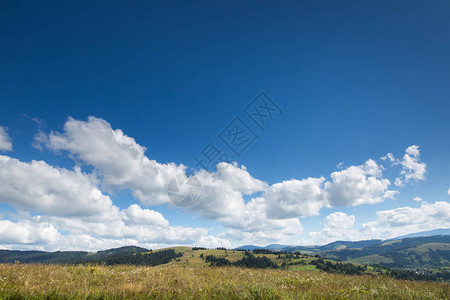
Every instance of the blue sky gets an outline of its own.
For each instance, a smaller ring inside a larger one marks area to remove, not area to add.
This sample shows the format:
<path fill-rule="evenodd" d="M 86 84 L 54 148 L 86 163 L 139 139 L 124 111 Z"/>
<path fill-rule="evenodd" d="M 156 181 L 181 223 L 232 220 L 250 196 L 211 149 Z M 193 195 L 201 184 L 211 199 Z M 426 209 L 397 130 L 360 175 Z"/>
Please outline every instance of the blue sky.
<path fill-rule="evenodd" d="M 250 243 L 263 245 L 274 242 L 296 244 L 323 243 L 340 239 L 386 238 L 416 231 L 450 227 L 449 189 L 450 65 L 449 3 L 445 1 L 347 1 L 343 4 L 332 1 L 264 1 L 158 2 L 55 2 L 0 3 L 0 154 L 3 158 L 0 192 L 0 248 L 97 249 L 132 243 L 154 248 L 175 244 L 217 246 L 236 246 Z M 166 194 L 167 185 L 175 173 L 197 174 L 203 185 L 203 196 L 194 207 L 183 208 L 172 205 Z M 237 116 L 259 137 L 239 156 L 235 155 L 218 136 Z M 267 122 L 264 132 L 249 117 L 243 109 L 263 91 L 283 110 Z M 229 160 L 237 163 L 201 171 L 194 158 L 212 141 L 229 155 Z M 380 159 L 390 152 L 396 159 Z"/>

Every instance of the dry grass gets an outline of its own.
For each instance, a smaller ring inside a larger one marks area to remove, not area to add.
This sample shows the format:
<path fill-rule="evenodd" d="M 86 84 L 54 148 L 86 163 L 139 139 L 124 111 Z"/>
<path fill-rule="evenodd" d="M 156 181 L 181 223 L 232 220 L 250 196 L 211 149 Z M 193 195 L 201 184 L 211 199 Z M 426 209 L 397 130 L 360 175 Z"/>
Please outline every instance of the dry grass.
<path fill-rule="evenodd" d="M 349 276 L 307 271 L 263 270 L 233 268 L 185 267 L 177 265 L 168 265 L 153 267 L 119 266 L 107 267 L 103 266 L 17 265 L 0 264 L 0 299 L 101 299 L 133 298 L 146 299 L 313 299 L 331 298 L 336 299 L 358 298 L 363 299 L 369 298 L 412 299 L 448 299 L 450 284 L 444 283 L 400 281 L 381 276 L 376 277 L 366 276 Z"/>

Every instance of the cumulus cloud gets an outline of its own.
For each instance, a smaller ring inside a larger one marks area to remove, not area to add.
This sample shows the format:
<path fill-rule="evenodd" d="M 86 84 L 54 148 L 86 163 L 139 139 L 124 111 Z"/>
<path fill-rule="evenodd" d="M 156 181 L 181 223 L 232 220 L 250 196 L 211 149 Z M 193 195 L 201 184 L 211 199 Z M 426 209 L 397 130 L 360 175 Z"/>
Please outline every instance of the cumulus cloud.
<path fill-rule="evenodd" d="M 417 181 L 425 179 L 426 168 L 426 164 L 420 161 L 419 156 L 420 152 L 419 151 L 418 146 L 413 145 L 406 149 L 406 153 L 400 163 L 402 166 L 401 176 L 402 174 L 406 183 L 410 181 Z"/>
<path fill-rule="evenodd" d="M 291 239 L 300 235 L 303 231 L 303 227 L 298 218 L 293 217 L 291 218 L 273 219 L 267 217 L 267 209 L 263 198 L 258 197 L 253 199 L 247 203 L 245 208 L 246 218 L 233 226 L 227 226 L 231 228 L 224 232 L 221 236 L 231 240 L 262 245 L 275 242 L 280 243 Z"/>
<path fill-rule="evenodd" d="M 123 210 L 113 204 L 112 200 L 97 187 L 97 180 L 92 175 L 84 174 L 78 166 L 73 170 L 53 167 L 42 161 L 23 162 L 7 156 L 0 156 L 0 202 L 7 203 L 21 211 L 43 214 L 32 218 L 26 213 L 19 214 L 18 221 L 0 220 L 0 243 L 14 245 L 22 245 L 33 244 L 48 249 L 60 244 L 61 249 L 90 249 L 95 245 L 103 245 L 103 241 L 108 241 L 107 245 L 116 245 L 120 241 L 143 245 L 196 244 L 208 237 L 208 230 L 204 228 L 196 228 L 177 226 L 171 226 L 161 213 L 148 209 L 144 209 L 135 203 Z M 225 245 L 225 239 L 220 239 L 215 242 Z M 77 237 L 82 237 L 84 242 L 80 242 Z M 65 232 L 64 236 L 58 232 Z M 86 235 L 91 238 L 85 240 Z"/>
<path fill-rule="evenodd" d="M 205 188 L 205 196 L 207 200 L 192 208 L 201 212 L 205 217 L 217 220 L 229 227 L 233 227 L 235 231 L 230 231 L 228 235 L 234 237 L 243 236 L 244 228 L 253 228 L 254 223 L 260 226 L 264 222 L 274 228 L 295 226 L 296 230 L 290 234 L 294 235 L 301 233 L 301 224 L 296 222 L 296 218 L 318 215 L 321 209 L 325 207 L 353 206 L 364 204 L 372 204 L 381 202 L 388 198 L 392 198 L 398 192 L 389 190 L 390 181 L 382 178 L 382 167 L 377 165 L 375 161 L 369 159 L 365 164 L 358 166 L 351 166 L 346 169 L 331 174 L 331 181 L 326 181 L 325 177 L 315 178 L 310 178 L 299 180 L 293 179 L 279 183 L 276 183 L 264 190 L 263 194 L 245 203 L 240 192 L 234 190 L 233 186 L 217 180 L 202 180 L 202 182 L 211 182 L 217 186 Z M 256 228 L 247 232 L 258 232 Z M 214 177 L 214 174 L 207 173 L 208 176 Z M 279 220 L 279 225 L 272 223 Z M 214 194 L 207 194 L 213 190 Z"/>
<path fill-rule="evenodd" d="M 297 180 L 293 179 L 272 185 L 263 196 L 265 202 L 266 212 L 270 218 L 286 218 L 310 216 L 318 214 L 321 208 L 327 205 L 323 188 L 325 178 L 321 177 L 322 178 L 309 178 L 301 180 Z"/>
<path fill-rule="evenodd" d="M 65 236 L 59 240 L 68 243 L 86 235 L 91 237 L 92 245 L 98 245 L 105 241 L 110 244 L 122 241 L 142 243 L 148 245 L 178 243 L 201 243 L 205 245 L 228 245 L 230 240 L 261 243 L 286 241 L 300 235 L 303 231 L 299 218 L 318 215 L 323 208 L 341 207 L 380 203 L 395 196 L 399 192 L 390 189 L 391 182 L 383 176 L 384 168 L 371 159 L 362 164 L 343 168 L 343 164 L 338 165 L 341 170 L 331 173 L 329 180 L 324 176 L 317 178 L 292 179 L 270 185 L 254 177 L 244 166 L 233 163 L 219 163 L 216 172 L 198 171 L 195 175 L 202 183 L 202 197 L 195 206 L 184 208 L 185 212 L 199 215 L 203 218 L 216 221 L 225 228 L 217 237 L 209 236 L 207 229 L 172 226 L 159 212 L 133 204 L 122 210 L 112 204 L 112 200 L 101 191 L 109 192 L 130 190 L 133 196 L 146 206 L 170 203 L 166 188 L 168 183 L 175 175 L 187 178 L 185 165 L 162 164 L 146 156 L 146 149 L 119 129 L 113 129 L 109 123 L 99 118 L 90 117 L 85 121 L 69 118 L 65 124 L 62 132 L 52 132 L 47 135 L 41 132 L 35 136 L 35 147 L 43 146 L 57 153 L 66 153 L 82 166 L 93 166 L 93 174 L 84 174 L 79 167 L 72 171 L 53 167 L 43 162 L 24 163 L 8 158 L 3 158 L 3 164 L 9 168 L 4 172 L 5 184 L 0 186 L 0 199 L 22 209 L 31 209 L 45 213 L 42 219 L 58 228 L 71 233 L 72 239 Z M 391 152 L 381 159 L 402 167 L 401 175 L 395 183 L 419 180 L 424 177 L 425 164 L 420 162 L 418 146 L 410 146 L 401 160 L 396 159 Z M 324 229 L 318 233 L 312 233 L 312 237 L 317 241 L 329 240 L 340 234 L 344 236 L 354 234 L 354 216 L 348 216 L 343 213 L 333 213 L 324 220 Z M 31 183 L 29 190 L 20 185 L 25 181 Z M 6 177 L 10 173 L 14 174 L 9 184 Z M 26 193 L 22 196 L 17 192 L 23 189 Z M 68 197 L 62 197 L 68 189 Z M 74 190 L 82 192 L 69 193 Z"/>
<path fill-rule="evenodd" d="M 389 160 L 394 165 L 400 165 L 402 168 L 400 172 L 400 176 L 395 179 L 394 184 L 397 186 L 402 187 L 406 185 L 407 183 L 420 181 L 425 179 L 426 169 L 426 164 L 420 161 L 420 151 L 418 146 L 412 145 L 405 150 L 405 154 L 401 159 L 397 159 L 390 153 L 380 159 Z"/>
<path fill-rule="evenodd" d="M 132 204 L 127 209 L 123 211 L 125 215 L 125 220 L 135 224 L 139 224 L 154 225 L 164 227 L 168 226 L 169 222 L 163 217 L 161 213 L 152 210 L 146 209 L 142 209 L 138 204 Z"/>
<path fill-rule="evenodd" d="M 12 149 L 12 145 L 11 140 L 9 136 L 4 127 L 0 126 L 0 152 L 1 150 L 6 151 L 11 151 Z"/>
<path fill-rule="evenodd" d="M 325 183 L 324 188 L 326 195 L 328 201 L 332 207 L 341 206 L 352 206 L 364 204 L 373 204 L 381 202 L 388 198 L 391 198 L 398 192 L 389 190 L 390 180 L 382 178 L 382 173 L 383 169 L 373 160 L 369 159 L 364 165 L 356 166 L 351 166 L 344 170 L 337 172 L 333 172 L 331 175 L 331 181 Z"/>
<path fill-rule="evenodd" d="M 316 215 L 325 207 L 353 206 L 357 205 L 378 203 L 392 197 L 399 192 L 389 190 L 390 181 L 382 178 L 383 168 L 370 159 L 365 164 L 358 166 L 351 166 L 341 171 L 332 173 L 330 182 L 323 177 L 298 180 L 294 179 L 274 184 L 269 187 L 252 177 L 245 168 L 230 164 L 223 163 L 219 165 L 217 174 L 202 171 L 197 175 L 205 185 L 202 200 L 195 206 L 189 211 L 197 212 L 205 218 L 215 220 L 230 229 L 220 235 L 231 240 L 261 243 L 288 240 L 302 233 L 303 228 L 298 218 Z M 249 202 L 245 202 L 242 196 L 243 190 L 237 183 L 247 181 L 247 186 L 255 187 L 247 193 L 262 191 L 261 196 L 252 198 Z M 225 169 L 228 174 L 233 174 L 236 180 L 229 180 L 230 176 L 220 176 Z"/>
<path fill-rule="evenodd" d="M 38 245 L 44 249 L 60 249 L 95 250 L 104 249 L 106 245 L 118 246 L 129 245 L 139 245 L 145 247 L 162 247 L 176 244 L 197 245 L 201 242 L 214 241 L 214 237 L 209 237 L 207 228 L 196 228 L 177 226 L 172 226 L 160 213 L 141 208 L 137 205 L 132 205 L 126 210 L 108 213 L 103 216 L 93 216 L 79 217 L 42 215 L 31 217 L 26 213 L 16 216 L 17 221 L 5 220 L 0 220 L 0 242 L 14 248 L 21 245 L 31 244 Z M 229 242 L 224 239 L 216 239 L 217 244 L 225 245 Z"/>
<path fill-rule="evenodd" d="M 130 189 L 135 197 L 148 205 L 167 203 L 169 199 L 165 191 L 166 185 L 170 179 L 178 173 L 185 173 L 185 166 L 172 163 L 162 164 L 148 158 L 145 154 L 146 148 L 136 143 L 134 139 L 125 135 L 121 129 L 113 130 L 110 124 L 104 120 L 93 117 L 89 117 L 87 121 L 81 121 L 71 118 L 64 124 L 64 133 L 52 132 L 45 138 L 38 136 L 39 141 L 45 143 L 46 147 L 55 151 L 66 151 L 83 162 L 94 167 L 102 178 L 102 182 L 105 188 L 112 190 Z"/>
<path fill-rule="evenodd" d="M 208 230 L 204 228 L 194 228 L 178 226 L 169 226 L 169 224 L 143 224 L 133 221 L 130 222 L 129 217 L 124 218 L 119 216 L 108 220 L 67 218 L 57 217 L 44 218 L 44 220 L 55 225 L 58 228 L 76 235 L 83 235 L 87 234 L 97 238 L 110 239 L 121 239 L 123 238 L 136 240 L 140 243 L 169 244 L 179 243 L 190 244 L 199 241 L 203 236 L 207 235 Z"/>
<path fill-rule="evenodd" d="M 361 238 L 361 236 L 359 232 L 353 228 L 355 221 L 355 215 L 348 215 L 342 212 L 336 212 L 327 216 L 324 220 L 323 225 L 323 229 L 319 232 L 309 232 L 309 239 L 303 241 L 304 243 L 309 244 L 324 244 L 339 240 L 357 240 Z"/>
<path fill-rule="evenodd" d="M 17 208 L 34 210 L 43 212 L 53 215 L 80 216 L 103 214 L 106 211 L 111 211 L 113 206 L 110 198 L 102 193 L 93 183 L 90 177 L 77 168 L 73 171 L 65 169 L 53 167 L 42 161 L 33 161 L 29 163 L 22 162 L 16 159 L 0 155 L 0 202 L 8 203 Z"/>
<path fill-rule="evenodd" d="M 337 228 L 341 228 L 346 229 L 353 227 L 355 221 L 355 217 L 354 215 L 350 215 L 350 216 L 342 212 L 336 212 L 329 215 L 325 218 L 324 227 L 333 229 Z"/>
<path fill-rule="evenodd" d="M 363 166 L 351 166 L 346 169 L 331 174 L 331 181 L 326 181 L 323 177 L 298 180 L 294 179 L 274 184 L 268 188 L 266 183 L 252 177 L 245 167 L 235 164 L 220 163 L 215 174 L 202 170 L 197 175 L 204 184 L 203 200 L 197 208 L 208 218 L 219 218 L 245 210 L 242 195 L 250 195 L 261 191 L 265 192 L 264 198 L 268 216 L 276 218 L 300 217 L 317 214 L 321 207 L 328 206 L 371 204 L 380 202 L 387 198 L 392 198 L 396 192 L 388 189 L 390 181 L 382 178 L 382 167 L 372 160 L 368 160 Z M 185 175 L 186 166 L 170 164 L 160 164 L 145 156 L 146 149 L 119 129 L 113 130 L 110 124 L 101 119 L 90 116 L 86 122 L 69 118 L 65 124 L 63 133 L 53 132 L 49 134 L 45 142 L 47 147 L 56 151 L 67 151 L 88 165 L 94 166 L 102 177 L 102 184 L 107 187 L 114 187 L 120 189 L 130 189 L 141 202 L 147 205 L 163 203 L 169 201 L 164 187 L 175 174 Z M 414 155 L 412 148 L 408 151 Z"/>
<path fill-rule="evenodd" d="M 213 173 L 202 170 L 196 175 L 202 183 L 203 187 L 202 199 L 195 205 L 186 210 L 192 213 L 196 213 L 207 219 L 214 220 L 228 229 L 220 235 L 220 237 L 237 241 L 258 241 L 259 243 L 274 242 L 287 239 L 290 237 L 301 234 L 302 228 L 300 221 L 294 217 L 272 219 L 267 216 L 266 200 L 261 197 L 255 197 L 248 201 L 244 201 L 243 194 L 251 195 L 257 192 L 264 192 L 267 188 L 267 184 L 251 176 L 244 166 L 239 166 L 236 164 L 220 163 L 217 167 L 217 171 Z"/>
<path fill-rule="evenodd" d="M 443 228 L 450 228 L 450 203 L 442 201 L 431 204 L 425 202 L 421 202 L 421 206 L 417 208 L 407 207 L 401 207 L 390 210 L 376 211 L 376 220 L 362 224 L 361 228 L 358 229 L 354 228 L 355 217 L 341 212 L 332 213 L 325 218 L 323 224 L 323 229 L 319 232 L 310 232 L 308 238 L 300 241 L 304 244 L 324 244 L 340 240 L 356 240 L 379 239 L 385 239 L 392 238 L 406 234 Z"/>
<path fill-rule="evenodd" d="M 60 236 L 56 228 L 52 225 L 47 223 L 41 222 L 36 222 L 37 220 L 33 222 L 27 221 L 17 222 L 13 222 L 9 220 L 0 220 L 0 243 L 5 244 L 43 244 L 52 243 L 58 240 Z"/>
<path fill-rule="evenodd" d="M 212 236 L 203 236 L 198 243 L 195 244 L 195 246 L 197 246 L 209 248 L 216 248 L 220 247 L 229 248 L 227 249 L 232 248 L 232 244 L 227 239 L 219 238 Z"/>
<path fill-rule="evenodd" d="M 381 157 L 381 160 L 385 161 L 389 161 L 393 164 L 391 165 L 398 165 L 398 161 L 394 156 L 392 153 L 387 153 L 385 156 Z"/>
<path fill-rule="evenodd" d="M 250 174 L 247 170 L 245 166 L 238 166 L 235 162 L 231 164 L 226 163 L 222 162 L 217 165 L 217 170 L 214 176 L 214 180 L 218 180 L 231 187 L 236 191 L 249 195 L 263 190 L 267 187 L 267 183 L 254 178 Z"/>
<path fill-rule="evenodd" d="M 400 207 L 395 209 L 376 212 L 377 220 L 363 224 L 361 232 L 365 236 L 373 238 L 384 238 L 393 237 L 410 233 L 432 230 L 442 228 L 450 228 L 450 203 L 441 201 L 430 204 L 422 201 L 420 208 Z"/>

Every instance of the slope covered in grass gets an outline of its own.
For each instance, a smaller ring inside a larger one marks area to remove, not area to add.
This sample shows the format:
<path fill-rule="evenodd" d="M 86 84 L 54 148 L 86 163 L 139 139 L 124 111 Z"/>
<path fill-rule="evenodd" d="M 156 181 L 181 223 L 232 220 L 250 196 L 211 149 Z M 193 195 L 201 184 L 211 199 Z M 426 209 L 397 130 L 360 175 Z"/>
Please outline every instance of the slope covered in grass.
<path fill-rule="evenodd" d="M 404 299 L 426 298 L 431 299 L 448 299 L 450 284 L 439 282 L 414 282 L 397 280 L 383 276 L 352 276 L 306 271 L 296 272 L 278 269 L 246 269 L 235 267 L 187 267 L 171 264 L 153 267 L 119 265 L 115 266 L 50 265 L 0 264 L 0 299 L 101 299 L 133 298 L 138 299 L 321 299 L 325 298 L 342 299 L 354 298 L 365 299 L 377 298 Z"/>

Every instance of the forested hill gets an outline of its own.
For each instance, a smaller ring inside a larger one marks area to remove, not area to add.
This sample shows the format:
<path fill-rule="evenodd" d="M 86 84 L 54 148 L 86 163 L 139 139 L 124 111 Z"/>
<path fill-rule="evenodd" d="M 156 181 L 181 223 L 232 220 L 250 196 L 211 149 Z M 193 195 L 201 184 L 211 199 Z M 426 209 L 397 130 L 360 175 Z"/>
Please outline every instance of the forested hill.
<path fill-rule="evenodd" d="M 40 263 L 44 264 L 57 263 L 96 263 L 109 265 L 116 264 L 124 264 L 147 265 L 153 266 L 167 263 L 180 256 L 173 249 L 169 249 L 156 251 L 134 246 L 123 247 L 95 252 L 71 251 L 58 251 L 54 252 L 34 251 L 22 251 L 0 250 L 0 262 L 5 263 Z"/>
<path fill-rule="evenodd" d="M 277 245 L 269 245 L 265 247 L 260 247 L 252 245 L 241 246 L 240 249 L 268 249 L 289 252 L 299 252 L 314 255 L 318 254 L 330 259 L 365 264 L 380 264 L 392 268 L 415 269 L 427 268 L 436 269 L 450 269 L 450 235 L 437 235 L 433 236 L 426 236 L 384 240 L 346 241 L 338 241 L 319 246 L 299 246 Z"/>
<path fill-rule="evenodd" d="M 436 236 L 410 238 L 406 238 L 399 240 L 390 240 L 360 248 L 347 248 L 336 250 L 331 250 L 319 251 L 320 255 L 328 258 L 367 264 L 374 263 L 378 263 L 391 268 L 407 268 L 411 269 L 418 268 L 430 268 L 434 269 L 445 268 L 450 268 L 450 235 Z"/>
<path fill-rule="evenodd" d="M 317 247 L 302 247 L 279 245 L 270 245 L 266 249 L 250 245 L 245 247 L 256 247 L 251 252 L 261 254 L 280 251 L 286 253 L 294 253 L 298 252 L 314 256 L 319 255 L 329 259 L 368 265 L 373 264 L 379 264 L 389 268 L 414 269 L 431 269 L 450 270 L 450 235 L 442 235 L 381 241 L 382 240 L 356 241 L 340 241 Z M 123 264 L 148 265 L 152 266 L 171 262 L 178 259 L 181 255 L 182 250 L 190 249 L 195 250 L 205 248 L 191 248 L 187 247 L 171 248 L 163 250 L 153 250 L 132 246 L 118 248 L 95 252 L 71 251 L 59 251 L 55 252 L 0 250 L 0 263 L 40 263 L 44 264 L 57 263 L 77 263 Z"/>

